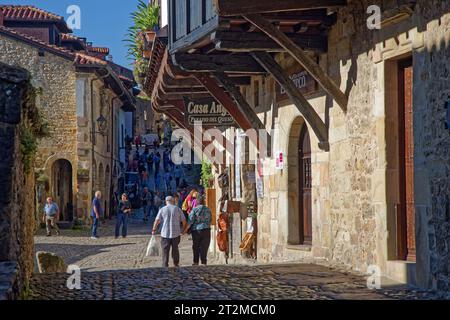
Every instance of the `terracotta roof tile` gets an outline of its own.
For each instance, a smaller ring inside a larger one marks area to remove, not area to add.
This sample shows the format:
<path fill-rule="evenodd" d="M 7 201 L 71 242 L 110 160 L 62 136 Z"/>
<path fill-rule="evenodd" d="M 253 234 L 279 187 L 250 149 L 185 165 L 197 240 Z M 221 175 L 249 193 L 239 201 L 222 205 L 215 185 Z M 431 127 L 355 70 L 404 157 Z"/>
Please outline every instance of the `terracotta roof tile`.
<path fill-rule="evenodd" d="M 2 26 L 0 26 L 0 32 L 7 34 L 15 38 L 17 38 L 26 42 L 28 42 L 51 51 L 57 53 L 64 55 L 68 57 L 73 57 L 74 55 L 72 52 L 62 47 L 57 46 L 55 45 L 51 45 L 39 39 L 27 34 L 22 33 L 14 29 Z"/>
<path fill-rule="evenodd" d="M 38 21 L 47 20 L 53 20 L 64 21 L 64 18 L 52 13 L 35 7 L 30 5 L 0 5 L 0 9 L 3 13 L 5 19 L 18 20 L 40 20 Z"/>
<path fill-rule="evenodd" d="M 107 62 L 103 60 L 86 54 L 80 53 L 76 53 L 75 62 L 75 64 L 87 65 L 91 65 L 95 64 L 100 65 L 107 65 Z"/>
<path fill-rule="evenodd" d="M 88 49 L 88 51 L 98 53 L 105 54 L 109 54 L 110 50 L 109 48 L 105 47 L 96 47 L 90 46 L 86 49 Z"/>

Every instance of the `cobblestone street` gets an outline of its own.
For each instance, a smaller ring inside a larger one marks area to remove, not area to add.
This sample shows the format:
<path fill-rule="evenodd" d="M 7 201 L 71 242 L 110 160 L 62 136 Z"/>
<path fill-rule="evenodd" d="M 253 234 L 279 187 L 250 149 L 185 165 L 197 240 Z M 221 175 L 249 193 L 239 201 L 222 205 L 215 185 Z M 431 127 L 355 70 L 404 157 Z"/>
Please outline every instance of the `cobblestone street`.
<path fill-rule="evenodd" d="M 109 221 L 100 228 L 101 239 L 90 240 L 88 230 L 62 230 L 62 236 L 47 237 L 41 232 L 36 238 L 36 250 L 43 250 L 53 252 L 61 256 L 69 264 L 75 264 L 81 267 L 81 290 L 70 290 L 65 286 L 69 275 L 65 274 L 48 275 L 37 274 L 32 278 L 30 299 L 69 299 L 73 300 L 88 299 L 111 299 L 156 300 L 160 299 L 219 300 L 235 299 L 240 300 L 257 299 L 430 299 L 431 295 L 424 292 L 418 292 L 399 287 L 388 287 L 375 291 L 367 289 L 364 277 L 312 264 L 300 264 L 237 266 L 212 265 L 207 267 L 191 267 L 191 242 L 186 236 L 181 242 L 181 268 L 160 268 L 160 259 L 145 257 L 145 251 L 149 236 L 149 227 L 137 222 L 132 223 L 129 228 L 129 237 L 115 240 L 113 234 L 113 223 Z"/>

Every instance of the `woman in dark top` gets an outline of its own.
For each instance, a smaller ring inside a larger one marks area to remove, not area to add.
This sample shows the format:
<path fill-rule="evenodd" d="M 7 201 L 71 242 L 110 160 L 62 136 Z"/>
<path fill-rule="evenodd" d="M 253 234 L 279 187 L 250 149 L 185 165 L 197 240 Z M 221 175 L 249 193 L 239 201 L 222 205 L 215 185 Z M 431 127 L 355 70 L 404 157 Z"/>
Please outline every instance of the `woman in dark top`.
<path fill-rule="evenodd" d="M 119 236 L 120 230 L 121 225 L 122 227 L 122 237 L 126 239 L 127 233 L 127 227 L 128 217 L 131 213 L 132 209 L 127 195 L 123 194 L 121 198 L 121 201 L 119 201 L 117 218 L 116 222 L 115 235 L 116 240 Z"/>

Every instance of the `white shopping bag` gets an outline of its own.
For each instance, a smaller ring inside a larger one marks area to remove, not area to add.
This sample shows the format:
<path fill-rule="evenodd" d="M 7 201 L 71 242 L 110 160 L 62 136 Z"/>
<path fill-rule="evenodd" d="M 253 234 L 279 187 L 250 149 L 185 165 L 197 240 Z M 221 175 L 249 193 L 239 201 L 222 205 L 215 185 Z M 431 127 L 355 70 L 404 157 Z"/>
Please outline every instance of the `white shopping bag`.
<path fill-rule="evenodd" d="M 152 235 L 147 247 L 146 256 L 159 256 L 159 246 L 157 242 L 156 237 L 155 235 Z"/>

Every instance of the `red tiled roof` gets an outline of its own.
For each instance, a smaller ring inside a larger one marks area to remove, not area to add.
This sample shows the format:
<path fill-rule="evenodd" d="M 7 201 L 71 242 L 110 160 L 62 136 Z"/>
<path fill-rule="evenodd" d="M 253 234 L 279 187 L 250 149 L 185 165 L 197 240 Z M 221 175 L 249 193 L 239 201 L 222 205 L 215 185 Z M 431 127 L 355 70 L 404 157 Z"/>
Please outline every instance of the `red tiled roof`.
<path fill-rule="evenodd" d="M 49 12 L 35 7 L 30 5 L 0 5 L 0 9 L 3 13 L 5 19 L 18 20 L 38 20 L 40 21 L 45 20 L 53 20 L 64 21 L 64 18 L 55 14 Z"/>
<path fill-rule="evenodd" d="M 88 49 L 88 51 L 98 53 L 105 54 L 109 54 L 110 50 L 109 48 L 105 47 L 94 47 L 90 46 L 86 49 Z"/>
<path fill-rule="evenodd" d="M 83 40 L 78 37 L 72 34 L 66 33 L 61 33 L 61 39 L 67 41 L 73 40 L 74 41 L 81 41 Z"/>
<path fill-rule="evenodd" d="M 21 33 L 16 30 L 2 26 L 0 26 L 0 33 L 4 33 L 13 37 L 23 41 L 42 48 L 57 54 L 62 55 L 67 58 L 73 60 L 75 64 L 86 65 L 107 65 L 107 62 L 98 58 L 82 53 L 75 53 L 62 47 L 57 46 L 48 44 L 42 40 L 38 39 L 26 34 Z"/>
<path fill-rule="evenodd" d="M 76 53 L 75 60 L 75 64 L 87 65 L 91 65 L 95 64 L 100 65 L 107 65 L 107 62 L 103 60 L 86 54 L 80 53 Z"/>
<path fill-rule="evenodd" d="M 54 53 L 68 57 L 72 57 L 74 56 L 72 52 L 64 48 L 55 45 L 51 45 L 39 39 L 27 34 L 22 33 L 14 29 L 2 26 L 0 26 L 0 33 L 3 33 L 25 42 L 50 51 Z"/>

